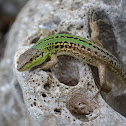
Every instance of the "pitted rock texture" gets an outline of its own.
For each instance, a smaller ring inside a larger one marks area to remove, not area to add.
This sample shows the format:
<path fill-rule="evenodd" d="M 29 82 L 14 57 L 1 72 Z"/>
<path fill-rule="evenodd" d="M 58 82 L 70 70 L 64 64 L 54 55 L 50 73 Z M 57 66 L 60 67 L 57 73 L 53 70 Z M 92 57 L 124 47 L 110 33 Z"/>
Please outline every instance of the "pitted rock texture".
<path fill-rule="evenodd" d="M 73 96 L 72 94 L 69 100 L 68 100 L 66 104 L 68 109 L 68 111 L 69 109 L 71 113 L 75 113 L 76 114 L 81 115 L 85 116 L 83 115 L 88 115 L 92 113 L 95 109 L 99 107 L 97 99 L 94 97 L 98 97 L 97 96 L 93 96 L 91 97 L 87 92 L 87 90 L 86 92 L 83 88 L 81 89 L 80 89 L 73 93 Z"/>
<path fill-rule="evenodd" d="M 109 79 L 113 85 L 113 89 L 110 96 L 120 97 L 121 101 L 115 102 L 112 105 L 116 108 L 115 111 L 110 107 L 105 102 L 100 96 L 96 97 L 96 103 L 98 100 L 98 109 L 93 108 L 93 111 L 91 115 L 82 116 L 78 112 L 78 115 L 71 114 L 70 110 L 66 107 L 66 103 L 71 97 L 75 95 L 77 90 L 82 89 L 91 97 L 93 97 L 98 91 L 93 79 L 91 70 L 84 62 L 68 57 L 64 56 L 59 58 L 59 63 L 53 68 L 49 71 L 39 71 L 39 68 L 32 71 L 18 72 L 17 69 L 17 60 L 20 55 L 25 51 L 33 45 L 29 41 L 27 44 L 27 38 L 30 34 L 34 39 L 33 44 L 38 38 L 36 34 L 43 29 L 47 29 L 51 31 L 51 34 L 63 33 L 67 33 L 83 37 L 90 40 L 89 19 L 93 10 L 97 11 L 95 19 L 101 19 L 106 21 L 108 24 L 100 22 L 104 27 L 100 29 L 110 31 L 112 32 L 111 36 L 108 36 L 106 33 L 102 32 L 103 37 L 99 37 L 103 44 L 108 50 L 113 52 L 120 60 L 125 67 L 126 63 L 125 40 L 126 39 L 125 34 L 126 29 L 125 26 L 125 2 L 114 2 L 98 0 L 99 1 L 93 0 L 86 1 L 82 0 L 74 0 L 76 1 L 66 0 L 61 1 L 55 0 L 52 1 L 30 0 L 22 10 L 12 28 L 9 35 L 5 55 L 5 59 L 2 60 L 0 65 L 2 72 L 4 68 L 5 73 L 0 76 L 1 80 L 3 80 L 3 76 L 8 74 L 8 72 L 12 73 L 12 69 L 14 70 L 14 74 L 18 81 L 22 90 L 19 95 L 14 95 L 14 97 L 22 96 L 23 92 L 24 104 L 27 106 L 25 111 L 23 105 L 21 113 L 25 113 L 24 117 L 26 118 L 27 125 L 44 126 L 44 125 L 71 126 L 77 125 L 78 126 L 84 125 L 88 126 L 92 125 L 96 126 L 100 125 L 104 126 L 108 125 L 115 126 L 122 126 L 126 124 L 126 119 L 118 113 L 116 111 L 120 111 L 119 108 L 123 108 L 121 112 L 125 116 L 125 105 L 114 106 L 121 102 L 125 102 L 125 96 L 125 91 L 118 89 L 124 89 L 119 82 L 118 82 L 110 76 Z M 3 107 L 6 102 L 1 102 L 1 110 L 3 110 Z M 13 57 L 17 50 L 14 61 L 14 66 L 12 66 Z M 8 84 L 12 79 L 12 75 L 5 79 L 9 79 Z M 91 109 L 94 102 L 95 98 L 91 101 Z M 21 106 L 23 103 L 21 99 L 20 98 L 19 103 Z M 107 26 L 110 24 L 113 28 Z M 109 40 L 106 42 L 104 44 L 104 40 Z M 17 87 L 13 89 L 17 91 Z M 43 36 L 39 37 L 43 39 Z M 2 111 L 3 114 L 5 111 Z M 120 96 L 124 96 L 123 98 Z"/>

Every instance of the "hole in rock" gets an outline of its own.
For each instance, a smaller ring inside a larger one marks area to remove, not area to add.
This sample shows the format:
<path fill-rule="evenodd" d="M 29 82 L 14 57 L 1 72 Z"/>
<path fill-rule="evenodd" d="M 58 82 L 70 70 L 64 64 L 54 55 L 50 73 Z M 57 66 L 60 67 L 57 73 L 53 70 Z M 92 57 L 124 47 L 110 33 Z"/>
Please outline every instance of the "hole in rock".
<path fill-rule="evenodd" d="M 36 43 L 40 38 L 41 37 L 36 37 L 32 39 L 31 43 Z"/>
<path fill-rule="evenodd" d="M 59 58 L 58 56 L 59 61 L 55 67 L 51 69 L 51 70 L 55 76 L 60 82 L 65 84 L 66 85 L 70 86 L 74 86 L 78 84 L 80 76 L 79 72 L 79 68 L 78 64 L 79 60 L 77 60 L 74 58 L 70 56 L 60 56 Z"/>
<path fill-rule="evenodd" d="M 33 102 L 33 105 L 36 106 L 36 102 Z"/>
<path fill-rule="evenodd" d="M 56 108 L 55 107 L 54 112 L 59 112 L 57 113 L 61 112 L 61 109 L 60 108 Z"/>
<path fill-rule="evenodd" d="M 41 94 L 43 95 L 41 96 L 46 97 L 46 94 L 44 93 Z"/>
<path fill-rule="evenodd" d="M 44 85 L 44 89 L 48 91 L 49 91 L 50 87 L 50 84 L 48 82 Z"/>

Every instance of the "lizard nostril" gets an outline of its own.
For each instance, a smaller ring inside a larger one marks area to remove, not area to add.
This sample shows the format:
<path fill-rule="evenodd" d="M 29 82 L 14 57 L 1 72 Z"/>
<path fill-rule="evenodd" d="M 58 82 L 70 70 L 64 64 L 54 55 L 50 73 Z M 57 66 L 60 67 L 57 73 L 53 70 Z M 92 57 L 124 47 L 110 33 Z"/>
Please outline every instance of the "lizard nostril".
<path fill-rule="evenodd" d="M 31 61 L 34 59 L 30 58 L 30 62 Z"/>

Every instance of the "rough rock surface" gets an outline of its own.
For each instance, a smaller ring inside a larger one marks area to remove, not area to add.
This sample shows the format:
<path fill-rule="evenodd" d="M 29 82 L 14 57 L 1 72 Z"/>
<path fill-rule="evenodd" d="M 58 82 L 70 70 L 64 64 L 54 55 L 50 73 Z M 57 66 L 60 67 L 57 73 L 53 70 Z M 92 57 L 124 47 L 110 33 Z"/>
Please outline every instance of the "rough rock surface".
<path fill-rule="evenodd" d="M 0 108 L 1 106 L 0 115 L 0 121 L 4 120 L 4 119 L 11 123 L 11 120 L 18 120 L 18 117 L 21 118 L 15 125 L 21 125 L 25 117 L 26 125 L 45 126 L 49 125 L 54 126 L 72 126 L 76 125 L 79 126 L 83 125 L 90 126 L 92 125 L 97 126 L 104 126 L 108 125 L 115 126 L 124 126 L 126 123 L 126 119 L 122 115 L 126 116 L 125 102 L 126 92 L 121 84 L 110 74 L 109 81 L 112 83 L 113 89 L 110 95 L 111 96 L 109 102 L 110 106 L 109 107 L 99 94 L 98 97 L 94 97 L 98 90 L 94 82 L 91 70 L 87 64 L 83 62 L 68 56 L 59 57 L 59 63 L 53 68 L 49 71 L 39 71 L 39 69 L 32 71 L 18 72 L 16 68 L 17 66 L 17 60 L 20 54 L 26 50 L 31 47 L 32 43 L 37 39 L 40 30 L 47 29 L 51 31 L 51 34 L 61 33 L 63 32 L 68 33 L 86 38 L 90 40 L 89 18 L 92 10 L 96 10 L 96 15 L 95 19 L 100 19 L 104 20 L 109 24 L 101 23 L 99 21 L 99 25 L 102 35 L 101 33 L 100 39 L 103 43 L 104 47 L 117 56 L 124 66 L 126 65 L 126 53 L 125 51 L 126 47 L 125 42 L 126 38 L 124 34 L 126 30 L 125 23 L 126 14 L 125 9 L 125 3 L 121 3 L 120 1 L 116 1 L 92 0 L 73 0 L 75 1 L 65 0 L 61 1 L 55 0 L 52 1 L 30 0 L 24 8 L 19 15 L 10 32 L 6 49 L 5 56 L 0 65 L 0 71 L 3 72 L 0 76 L 1 83 L 0 92 L 1 96 L 3 96 L 0 102 Z M 13 75 L 8 75 L 8 73 L 12 73 L 12 68 L 17 80 L 13 79 Z M 12 63 L 15 52 L 17 52 L 14 59 L 14 66 Z M 12 93 L 10 99 L 8 92 Z M 123 106 L 120 105 L 119 102 L 123 103 Z M 122 111 L 119 110 L 120 106 L 121 106 Z M 117 98 L 120 97 L 121 101 Z M 110 107 L 111 105 L 115 110 Z M 26 110 L 24 104 L 25 102 Z M 20 87 L 18 84 L 19 81 Z M 119 112 L 122 114 L 117 113 Z"/>

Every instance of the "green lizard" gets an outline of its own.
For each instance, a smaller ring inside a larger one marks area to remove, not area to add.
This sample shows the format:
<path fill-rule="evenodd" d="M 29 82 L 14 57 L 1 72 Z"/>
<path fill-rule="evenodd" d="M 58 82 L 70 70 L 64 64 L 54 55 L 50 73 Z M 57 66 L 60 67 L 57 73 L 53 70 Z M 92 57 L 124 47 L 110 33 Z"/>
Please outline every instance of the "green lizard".
<path fill-rule="evenodd" d="M 91 34 L 92 38 L 92 42 L 83 38 L 68 34 L 57 34 L 49 36 L 46 37 L 40 40 L 34 45 L 20 56 L 18 60 L 18 65 L 17 67 L 18 71 L 24 71 L 32 68 L 37 66 L 41 67 L 40 70 L 49 69 L 56 65 L 57 61 L 58 63 L 58 59 L 57 57 L 61 55 L 69 55 L 82 60 L 86 61 L 87 63 L 92 65 L 98 67 L 101 89 L 102 90 L 105 92 L 109 92 L 111 89 L 112 88 L 108 81 L 106 81 L 106 70 L 108 69 L 118 75 L 125 85 L 126 85 L 126 74 L 123 70 L 120 63 L 119 62 L 116 57 L 109 52 L 105 49 L 103 47 L 99 40 L 98 41 L 99 32 L 97 24 L 97 21 L 94 22 L 93 19 L 92 17 L 90 21 L 90 25 L 92 32 Z"/>

